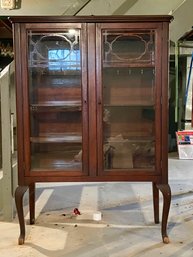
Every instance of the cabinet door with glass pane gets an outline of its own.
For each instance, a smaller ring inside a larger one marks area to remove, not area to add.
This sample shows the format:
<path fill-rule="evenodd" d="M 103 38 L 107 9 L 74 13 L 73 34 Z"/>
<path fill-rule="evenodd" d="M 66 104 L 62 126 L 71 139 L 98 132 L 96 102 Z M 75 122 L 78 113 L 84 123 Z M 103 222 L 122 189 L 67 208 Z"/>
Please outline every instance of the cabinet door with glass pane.
<path fill-rule="evenodd" d="M 79 175 L 87 173 L 87 158 L 85 154 L 87 146 L 87 88 L 86 75 L 82 76 L 82 71 L 86 65 L 85 61 L 82 57 L 85 52 L 85 45 L 82 41 L 83 37 L 85 41 L 85 28 L 80 24 L 75 24 L 71 26 L 67 24 L 52 29 L 44 24 L 43 30 L 40 23 L 38 29 L 34 29 L 32 25 L 27 30 L 27 43 L 28 49 L 26 53 L 26 65 L 28 69 L 28 79 L 27 77 L 28 88 L 24 90 L 24 109 L 28 110 L 28 118 L 24 120 L 26 130 L 24 131 L 26 140 L 26 162 L 29 166 L 26 170 L 32 174 L 36 174 L 40 172 L 47 174 L 51 172 L 62 172 L 65 174 Z"/>
<path fill-rule="evenodd" d="M 156 130 L 155 123 L 159 128 L 160 116 L 159 112 L 161 103 L 160 100 L 158 87 L 159 75 L 159 61 L 156 60 L 157 50 L 155 42 L 159 43 L 159 33 L 152 27 L 143 25 L 143 29 L 138 25 L 135 29 L 135 24 L 129 25 L 118 25 L 111 24 L 111 28 L 104 24 L 100 26 L 101 46 L 99 55 L 101 56 L 101 71 L 98 71 L 101 79 L 101 87 L 99 86 L 97 97 L 99 102 L 101 102 L 98 122 L 102 132 L 99 136 L 100 140 L 99 151 L 99 164 L 101 172 L 107 174 L 124 174 L 139 174 L 144 171 L 149 172 L 149 174 L 157 172 L 157 168 L 160 164 L 160 158 L 158 154 L 160 151 L 157 143 L 160 141 L 160 130 Z"/>

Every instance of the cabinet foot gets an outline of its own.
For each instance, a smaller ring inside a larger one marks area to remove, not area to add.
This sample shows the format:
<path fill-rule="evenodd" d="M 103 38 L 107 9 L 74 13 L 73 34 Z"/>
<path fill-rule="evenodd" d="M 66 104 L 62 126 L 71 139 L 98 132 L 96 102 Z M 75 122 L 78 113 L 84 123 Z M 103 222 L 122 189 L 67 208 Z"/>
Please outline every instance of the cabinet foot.
<path fill-rule="evenodd" d="M 18 240 L 18 244 L 20 245 L 24 244 L 25 239 L 25 235 L 21 235 L 21 233 Z"/>
<path fill-rule="evenodd" d="M 16 188 L 15 195 L 15 199 L 16 207 L 18 215 L 19 222 L 20 228 L 20 235 L 18 241 L 18 243 L 19 245 L 24 244 L 25 238 L 25 225 L 23 209 L 23 197 L 25 192 L 27 191 L 28 187 L 26 186 L 19 186 Z"/>
<path fill-rule="evenodd" d="M 163 237 L 163 241 L 166 245 L 167 244 L 171 241 L 169 241 L 169 237 L 168 236 L 166 237 L 167 236 Z"/>
<path fill-rule="evenodd" d="M 162 227 L 161 229 L 163 242 L 167 244 L 169 243 L 169 238 L 167 234 L 167 224 L 169 212 L 171 200 L 171 190 L 169 185 L 167 184 L 157 184 L 157 188 L 162 192 L 163 196 L 163 205 L 162 222 Z"/>

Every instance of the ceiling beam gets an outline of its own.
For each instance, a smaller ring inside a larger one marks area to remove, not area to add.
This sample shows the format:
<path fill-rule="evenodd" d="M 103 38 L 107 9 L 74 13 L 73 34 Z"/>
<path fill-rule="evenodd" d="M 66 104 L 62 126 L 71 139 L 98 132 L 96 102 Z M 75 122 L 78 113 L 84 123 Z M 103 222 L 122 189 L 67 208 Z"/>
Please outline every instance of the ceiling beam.
<path fill-rule="evenodd" d="M 135 4 L 137 4 L 135 3 L 139 0 L 126 0 L 119 6 L 120 7 L 116 9 L 113 13 L 113 15 L 123 15 Z"/>
<path fill-rule="evenodd" d="M 62 15 L 71 15 L 76 16 L 86 5 L 92 1 L 93 0 L 76 0 L 78 1 L 74 1 L 76 2 L 74 3 L 66 10 L 65 11 Z"/>
<path fill-rule="evenodd" d="M 192 14 L 193 6 L 193 1 L 191 0 L 187 0 L 182 2 L 184 3 L 177 9 L 173 12 L 174 20 L 171 22 L 170 27 L 170 39 L 175 42 L 179 40 L 185 33 L 191 30 L 192 30 L 193 22 L 193 12 Z"/>

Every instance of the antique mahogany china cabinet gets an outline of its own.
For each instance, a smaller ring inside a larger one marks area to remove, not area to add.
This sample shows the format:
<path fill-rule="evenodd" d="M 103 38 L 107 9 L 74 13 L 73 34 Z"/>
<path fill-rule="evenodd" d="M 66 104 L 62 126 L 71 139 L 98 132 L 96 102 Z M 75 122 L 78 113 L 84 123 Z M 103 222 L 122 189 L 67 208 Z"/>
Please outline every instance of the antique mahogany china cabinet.
<path fill-rule="evenodd" d="M 25 239 L 25 224 L 23 210 L 23 195 L 29 188 L 30 224 L 35 224 L 35 182 L 61 182 L 134 181 L 151 182 L 153 190 L 154 221 L 159 224 L 159 190 L 163 195 L 162 234 L 163 242 L 168 244 L 167 223 L 171 199 L 171 192 L 168 183 L 168 145 L 167 141 L 168 133 L 167 119 L 168 113 L 168 29 L 171 16 L 164 16 L 91 16 L 23 17 L 15 17 L 9 18 L 13 24 L 14 32 L 15 65 L 16 73 L 18 154 L 19 183 L 15 193 L 16 205 L 19 219 L 20 229 L 19 244 L 23 244 Z"/>

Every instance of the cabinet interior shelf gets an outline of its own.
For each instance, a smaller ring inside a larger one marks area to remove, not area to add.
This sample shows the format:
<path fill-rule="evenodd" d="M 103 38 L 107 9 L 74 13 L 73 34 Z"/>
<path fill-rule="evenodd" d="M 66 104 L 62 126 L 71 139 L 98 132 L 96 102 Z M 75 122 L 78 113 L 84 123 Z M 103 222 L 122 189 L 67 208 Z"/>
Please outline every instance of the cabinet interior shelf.
<path fill-rule="evenodd" d="M 45 136 L 31 137 L 30 138 L 30 142 L 35 143 L 81 143 L 82 141 L 82 136 L 78 135 L 49 135 Z"/>
<path fill-rule="evenodd" d="M 136 62 L 126 62 L 128 61 L 122 62 L 115 62 L 114 60 L 112 61 L 103 61 L 103 67 L 106 68 L 121 68 L 121 67 L 125 68 L 123 67 L 127 68 L 125 67 L 132 68 L 153 68 L 155 67 L 155 63 L 149 62 L 146 61 L 142 62 L 139 61 L 135 63 Z"/>
<path fill-rule="evenodd" d="M 79 106 L 81 105 L 81 101 L 46 101 L 42 102 L 31 104 L 31 106 L 46 106 L 50 107 L 50 106 L 52 107 L 57 106 L 61 107 L 59 106 Z"/>
<path fill-rule="evenodd" d="M 35 111 L 33 112 L 39 111 L 37 112 L 46 111 L 81 111 L 81 101 L 49 101 L 45 102 L 41 102 L 32 104 L 30 106 L 31 111 Z"/>
<path fill-rule="evenodd" d="M 51 170 L 58 170 L 62 171 L 62 170 L 66 171 L 67 169 L 72 170 L 81 170 L 82 163 L 81 161 L 73 160 L 66 155 L 65 156 L 65 152 L 54 152 L 54 151 L 50 153 L 37 153 L 31 156 L 32 160 L 31 171 L 35 171 Z M 42 164 L 41 167 L 39 166 L 39 162 L 43 163 Z"/>
<path fill-rule="evenodd" d="M 116 107 L 114 108 L 119 107 L 134 107 L 139 108 L 143 107 L 147 108 L 147 107 L 151 108 L 154 107 L 154 103 L 149 101 L 141 101 L 143 100 L 135 101 L 137 102 L 131 100 L 131 102 L 129 99 L 128 103 L 116 104 L 117 103 L 113 104 L 115 103 L 109 104 L 104 104 L 104 107 Z"/>
<path fill-rule="evenodd" d="M 151 143 L 155 142 L 155 138 L 153 137 L 130 137 L 128 138 L 121 141 L 120 139 L 120 141 L 116 140 L 112 140 L 110 139 L 103 143 L 108 144 L 115 143 L 119 144 L 126 143 Z"/>

